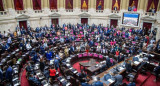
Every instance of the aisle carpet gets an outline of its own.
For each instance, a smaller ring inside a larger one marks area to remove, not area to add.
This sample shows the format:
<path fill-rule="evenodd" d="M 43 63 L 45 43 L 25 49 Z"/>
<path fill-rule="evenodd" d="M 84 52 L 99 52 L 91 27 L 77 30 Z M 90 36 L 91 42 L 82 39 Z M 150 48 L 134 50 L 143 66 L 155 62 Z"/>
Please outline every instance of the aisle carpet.
<path fill-rule="evenodd" d="M 30 86 L 28 81 L 26 77 L 26 71 L 25 69 L 22 73 L 21 80 L 21 86 Z"/>
<path fill-rule="evenodd" d="M 139 74 L 136 80 L 136 86 L 141 86 L 144 82 L 145 84 L 145 81 L 149 78 L 151 74 L 148 72 L 147 71 L 147 75 Z M 124 83 L 128 84 L 129 82 L 129 80 L 128 82 L 126 78 L 124 78 L 123 81 Z"/>
<path fill-rule="evenodd" d="M 156 78 L 154 75 L 151 75 L 142 86 L 160 86 L 160 79 L 156 82 L 152 81 Z"/>

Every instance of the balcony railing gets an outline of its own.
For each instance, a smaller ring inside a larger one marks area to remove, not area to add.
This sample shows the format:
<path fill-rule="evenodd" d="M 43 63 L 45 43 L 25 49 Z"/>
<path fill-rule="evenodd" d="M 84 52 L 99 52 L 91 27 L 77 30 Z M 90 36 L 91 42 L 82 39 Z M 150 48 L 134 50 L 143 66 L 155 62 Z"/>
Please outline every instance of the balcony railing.
<path fill-rule="evenodd" d="M 66 9 L 66 12 L 73 12 L 73 9 Z"/>
<path fill-rule="evenodd" d="M 6 11 L 0 11 L 0 15 L 3 16 L 8 14 L 8 12 Z"/>
<path fill-rule="evenodd" d="M 27 12 L 24 10 L 16 10 L 17 14 L 25 14 Z"/>
<path fill-rule="evenodd" d="M 97 13 L 103 13 L 103 10 L 96 10 Z"/>
<path fill-rule="evenodd" d="M 42 13 L 44 11 L 42 10 L 34 10 L 35 13 Z"/>
<path fill-rule="evenodd" d="M 145 15 L 148 16 L 157 16 L 157 13 L 149 12 L 145 12 Z"/>
<path fill-rule="evenodd" d="M 81 9 L 81 12 L 88 12 L 88 9 Z"/>
<path fill-rule="evenodd" d="M 119 10 L 112 10 L 111 13 L 119 13 Z"/>
<path fill-rule="evenodd" d="M 49 11 L 54 12 L 58 12 L 58 9 L 52 9 Z"/>

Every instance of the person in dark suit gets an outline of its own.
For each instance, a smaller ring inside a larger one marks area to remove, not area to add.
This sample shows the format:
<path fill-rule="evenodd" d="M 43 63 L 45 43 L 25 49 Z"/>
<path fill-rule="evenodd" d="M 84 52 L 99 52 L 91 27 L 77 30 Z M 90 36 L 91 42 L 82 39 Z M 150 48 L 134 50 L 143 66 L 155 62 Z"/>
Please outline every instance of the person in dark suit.
<path fill-rule="evenodd" d="M 43 73 L 45 66 L 45 62 L 44 64 L 43 59 L 40 59 L 40 69 Z"/>
<path fill-rule="evenodd" d="M 125 60 L 125 65 L 127 74 L 128 73 L 132 71 L 131 61 L 130 63 L 128 60 L 127 60 Z"/>
<path fill-rule="evenodd" d="M 158 77 L 158 76 L 160 73 L 160 62 L 157 67 L 154 68 L 154 70 L 156 78 L 154 81 L 157 81 Z"/>
<path fill-rule="evenodd" d="M 88 83 L 89 81 L 90 80 L 86 80 L 86 82 L 83 82 L 82 81 L 81 86 L 92 86 Z"/>
<path fill-rule="evenodd" d="M 117 86 L 122 85 L 123 81 L 123 76 L 118 74 L 115 70 L 113 73 L 115 79 L 115 83 L 114 86 Z"/>
<path fill-rule="evenodd" d="M 75 50 L 74 46 L 72 45 L 70 48 L 70 54 L 73 54 Z"/>
<path fill-rule="evenodd" d="M 0 68 L 0 82 L 4 81 L 3 80 L 3 72 L 1 68 L 1 65 Z"/>
<path fill-rule="evenodd" d="M 37 77 L 36 77 L 32 74 L 28 77 L 28 81 L 29 80 L 38 85 L 39 86 L 41 86 L 41 83 L 38 78 L 37 80 Z"/>
<path fill-rule="evenodd" d="M 26 68 L 26 71 L 33 74 L 33 68 L 29 62 Z"/>
<path fill-rule="evenodd" d="M 6 79 L 10 81 L 11 83 L 12 79 L 12 76 L 13 70 L 11 66 L 7 65 L 8 67 L 6 71 Z"/>
<path fill-rule="evenodd" d="M 106 59 L 106 66 L 109 68 L 111 66 L 110 59 L 108 56 Z"/>
<path fill-rule="evenodd" d="M 54 65 L 56 70 L 58 70 L 59 66 L 59 61 L 57 56 L 56 59 L 54 61 Z"/>
<path fill-rule="evenodd" d="M 126 86 L 135 86 L 137 85 L 133 82 L 133 78 L 131 78 L 129 79 L 130 83 Z"/>
<path fill-rule="evenodd" d="M 124 57 L 121 52 L 120 55 L 118 57 L 118 62 L 120 62 L 124 60 Z"/>
<path fill-rule="evenodd" d="M 100 77 L 97 77 L 97 81 L 95 82 L 93 82 L 92 86 L 103 86 L 103 84 L 100 80 Z"/>

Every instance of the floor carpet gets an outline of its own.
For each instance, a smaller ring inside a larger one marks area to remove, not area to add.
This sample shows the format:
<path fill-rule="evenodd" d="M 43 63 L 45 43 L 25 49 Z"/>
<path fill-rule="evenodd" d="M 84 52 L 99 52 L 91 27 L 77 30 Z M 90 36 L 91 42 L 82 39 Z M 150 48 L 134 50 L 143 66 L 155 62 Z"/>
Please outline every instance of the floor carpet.
<path fill-rule="evenodd" d="M 22 73 L 21 80 L 21 86 L 30 86 L 28 81 L 26 77 L 26 71 L 25 69 Z"/>
<path fill-rule="evenodd" d="M 155 82 L 154 83 L 154 79 L 157 78 L 153 75 L 151 75 L 142 86 L 160 86 L 160 80 L 159 80 Z"/>
<path fill-rule="evenodd" d="M 139 74 L 137 79 L 136 80 L 136 86 L 160 86 L 160 80 L 156 82 L 152 81 L 155 79 L 155 76 L 150 74 L 151 73 L 147 73 L 147 75 L 145 75 Z M 23 72 L 22 70 L 21 82 L 21 86 L 30 86 L 28 81 L 26 77 L 26 70 L 24 70 Z M 81 71 L 80 67 L 79 62 L 77 62 L 73 65 L 73 69 L 74 67 L 79 73 Z M 125 77 L 123 81 L 124 82 L 127 84 L 129 83 L 126 79 Z M 86 61 L 79 61 L 82 62 L 88 62 L 88 60 L 84 60 Z M 62 73 L 58 74 L 61 75 L 61 74 Z"/>

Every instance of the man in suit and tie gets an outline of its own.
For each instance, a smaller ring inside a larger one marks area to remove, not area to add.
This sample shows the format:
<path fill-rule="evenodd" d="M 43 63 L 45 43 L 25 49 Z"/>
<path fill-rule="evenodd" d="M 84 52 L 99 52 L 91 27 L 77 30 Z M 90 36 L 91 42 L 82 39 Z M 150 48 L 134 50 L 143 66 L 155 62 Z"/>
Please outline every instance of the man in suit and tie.
<path fill-rule="evenodd" d="M 6 71 L 6 79 L 10 81 L 11 83 L 12 79 L 12 76 L 13 70 L 11 66 L 7 65 L 8 67 Z"/>
<path fill-rule="evenodd" d="M 74 54 L 75 49 L 73 45 L 71 45 L 70 50 L 70 54 Z"/>
<path fill-rule="evenodd" d="M 116 70 L 115 72 L 114 70 L 113 75 L 115 79 L 115 83 L 114 86 L 117 86 L 122 85 L 123 81 L 123 76 L 118 74 Z"/>

